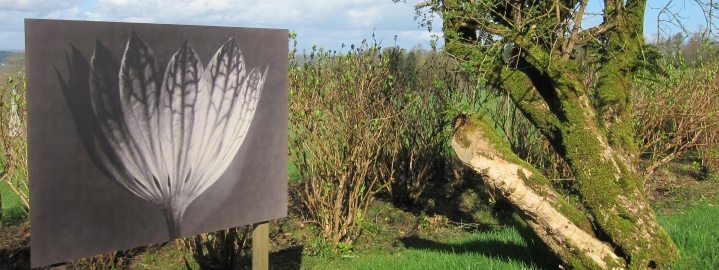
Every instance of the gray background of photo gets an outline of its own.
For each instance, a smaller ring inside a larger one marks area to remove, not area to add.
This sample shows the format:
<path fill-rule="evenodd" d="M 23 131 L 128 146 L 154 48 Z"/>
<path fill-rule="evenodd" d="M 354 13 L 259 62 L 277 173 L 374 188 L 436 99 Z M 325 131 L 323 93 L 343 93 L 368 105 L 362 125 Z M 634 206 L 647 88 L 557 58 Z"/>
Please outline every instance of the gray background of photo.
<path fill-rule="evenodd" d="M 187 236 L 281 218 L 287 214 L 287 145 L 288 31 L 283 29 L 270 29 L 69 21 L 26 19 L 26 50 L 27 96 L 29 124 L 29 155 L 31 206 L 31 260 L 34 267 L 161 242 L 168 240 L 167 225 L 160 210 L 153 205 L 135 196 L 107 177 L 97 168 L 81 143 L 66 101 L 60 86 L 57 70 L 62 78 L 69 78 L 68 59 L 72 57 L 72 46 L 76 47 L 89 65 L 97 40 L 120 60 L 133 30 L 155 52 L 157 70 L 163 73 L 170 58 L 186 40 L 195 49 L 204 65 L 229 38 L 236 36 L 248 69 L 269 67 L 268 76 L 251 126 L 242 146 L 224 175 L 189 206 L 182 220 L 182 235 Z"/>

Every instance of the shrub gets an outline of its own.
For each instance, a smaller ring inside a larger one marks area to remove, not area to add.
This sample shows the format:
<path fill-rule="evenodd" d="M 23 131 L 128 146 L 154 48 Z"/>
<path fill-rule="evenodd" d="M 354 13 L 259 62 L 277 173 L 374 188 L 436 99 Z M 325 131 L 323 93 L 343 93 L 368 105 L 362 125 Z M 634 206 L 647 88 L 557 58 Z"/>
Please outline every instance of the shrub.
<path fill-rule="evenodd" d="M 717 139 L 719 131 L 719 113 L 716 106 L 719 102 L 719 76 L 719 65 L 705 66 L 695 69 L 676 69 L 671 65 L 666 65 L 667 72 L 665 76 L 655 76 L 653 80 L 637 80 L 634 93 L 635 103 L 634 112 L 634 119 L 635 137 L 639 145 L 639 151 L 648 161 L 645 170 L 645 179 L 659 167 L 681 156 L 685 156 L 692 151 L 697 150 L 706 168 L 717 165 L 716 153 L 718 148 Z"/>
<path fill-rule="evenodd" d="M 367 208 L 376 193 L 386 188 L 393 174 L 392 168 L 377 160 L 384 149 L 396 149 L 394 136 L 386 136 L 397 132 L 392 119 L 398 116 L 401 109 L 397 107 L 388 80 L 387 58 L 380 55 L 377 47 L 364 42 L 360 47 L 352 47 L 348 53 L 331 53 L 321 49 L 310 52 L 309 60 L 301 66 L 294 64 L 290 67 L 290 90 L 289 94 L 290 118 L 290 136 L 289 140 L 290 158 L 302 178 L 300 196 L 310 215 L 319 227 L 322 235 L 335 250 L 341 242 L 343 246 L 349 246 L 358 234 Z"/>
<path fill-rule="evenodd" d="M 455 156 L 448 145 L 451 131 L 448 125 L 459 112 L 485 110 L 499 129 L 506 134 L 509 142 L 523 157 L 556 175 L 566 175 L 568 170 L 561 159 L 551 155 L 549 144 L 518 111 L 502 96 L 495 96 L 472 81 L 471 77 L 460 71 L 458 63 L 441 53 L 416 50 L 408 52 L 395 48 L 385 49 L 382 54 L 374 47 L 365 43 L 345 54 L 325 52 L 321 49 L 311 51 L 308 58 L 294 59 L 295 53 L 291 53 L 290 84 L 290 158 L 302 178 L 300 197 L 310 216 L 317 224 L 325 242 L 336 250 L 340 246 L 350 246 L 360 231 L 364 213 L 374 194 L 386 189 L 395 201 L 412 204 L 418 202 L 430 179 L 444 179 L 451 170 L 444 169 Z"/>
<path fill-rule="evenodd" d="M 5 86 L 0 86 L 0 99 L 3 103 L 0 107 L 0 146 L 2 149 L 2 156 L 0 156 L 0 165 L 3 172 L 0 172 L 0 182 L 6 183 L 14 193 L 16 193 L 24 205 L 24 210 L 29 213 L 29 198 L 27 160 L 27 119 L 25 95 L 26 95 L 26 86 L 24 76 L 19 75 L 8 78 Z"/>
<path fill-rule="evenodd" d="M 460 101 L 471 88 L 467 82 L 466 77 L 456 71 L 457 67 L 445 57 L 435 52 L 411 51 L 407 53 L 403 50 L 393 48 L 383 52 L 389 60 L 390 78 L 398 109 L 402 109 L 401 113 L 393 120 L 398 132 L 395 139 L 397 148 L 386 151 L 384 157 L 394 157 L 394 159 L 384 158 L 394 170 L 389 192 L 395 201 L 412 204 L 418 201 L 427 184 L 431 179 L 444 177 L 446 161 L 449 157 L 449 140 L 450 132 L 448 125 L 454 115 L 447 117 L 445 113 L 452 103 Z"/>
<path fill-rule="evenodd" d="M 185 249 L 189 251 L 194 259 L 202 269 L 236 269 L 241 264 L 243 257 L 248 257 L 250 247 L 249 242 L 252 229 L 252 225 L 240 227 L 227 229 L 186 238 L 181 239 Z"/>

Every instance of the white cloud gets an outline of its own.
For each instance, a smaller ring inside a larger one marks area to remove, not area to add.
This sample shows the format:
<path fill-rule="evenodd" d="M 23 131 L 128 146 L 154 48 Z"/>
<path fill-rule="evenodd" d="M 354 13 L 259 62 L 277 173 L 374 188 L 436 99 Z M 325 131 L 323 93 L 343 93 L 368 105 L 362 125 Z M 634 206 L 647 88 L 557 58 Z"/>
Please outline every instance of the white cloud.
<path fill-rule="evenodd" d="M 0 10 L 32 11 L 38 11 L 40 10 L 45 11 L 49 10 L 69 8 L 79 4 L 83 2 L 83 0 L 0 0 Z"/>
<path fill-rule="evenodd" d="M 0 31 L 0 50 L 13 50 L 24 49 L 24 45 L 23 47 L 18 47 L 17 42 L 17 40 L 23 40 L 24 42 L 24 34 L 21 32 L 10 32 Z"/>
<path fill-rule="evenodd" d="M 78 7 L 74 7 L 72 8 L 55 11 L 46 14 L 46 15 L 42 16 L 42 18 L 47 19 L 57 18 L 78 19 L 78 17 L 82 15 Z"/>
<path fill-rule="evenodd" d="M 393 45 L 395 35 L 405 42 L 413 42 L 409 47 L 419 43 L 428 44 L 428 40 L 421 40 L 422 35 L 418 34 L 410 38 L 404 31 L 426 33 L 426 29 L 419 29 L 414 19 L 413 3 L 400 3 L 396 4 L 389 0 L 307 0 L 303 1 L 291 0 L 98 0 L 94 3 L 90 0 L 19 0 L 0 0 L 0 7 L 14 7 L 13 11 L 0 9 L 0 21 L 7 22 L 0 25 L 0 31 L 23 31 L 23 17 L 36 18 L 158 23 L 204 25 L 287 28 L 299 34 L 300 47 L 309 48 L 313 44 L 323 45 L 327 48 L 339 49 L 342 43 L 349 44 L 358 44 L 364 39 L 370 39 L 373 31 L 385 46 Z M 27 11 L 18 11 L 22 7 Z M 15 43 L 22 44 L 22 40 Z"/>
<path fill-rule="evenodd" d="M 430 32 L 426 30 L 417 30 L 415 31 L 403 31 L 398 34 L 398 40 L 400 39 L 405 40 L 409 42 L 418 42 L 416 43 L 424 42 L 430 40 L 434 38 L 442 38 L 443 34 L 440 32 L 436 32 L 434 31 Z"/>
<path fill-rule="evenodd" d="M 338 49 L 342 44 L 359 43 L 365 38 L 370 39 L 373 32 L 386 34 L 380 37 L 387 43 L 392 42 L 392 37 L 404 31 L 420 31 L 414 21 L 414 5 L 402 3 L 396 4 L 388 0 L 349 0 L 345 1 L 329 0 L 302 1 L 290 0 L 208 0 L 180 1 L 158 0 L 99 0 L 96 5 L 96 11 L 103 20 L 116 21 L 138 21 L 147 22 L 146 18 L 153 18 L 151 22 L 189 24 L 236 26 L 286 28 L 299 34 L 299 47 L 308 48 L 315 44 Z M 420 43 L 428 43 L 429 39 L 423 40 L 412 37 L 410 46 Z"/>
<path fill-rule="evenodd" d="M 365 9 L 358 8 L 354 8 L 345 12 L 346 16 L 347 15 L 354 25 L 359 25 L 365 27 L 371 27 L 376 25 L 382 18 L 382 13 L 375 8 L 363 8 Z"/>
<path fill-rule="evenodd" d="M 23 26 L 23 20 L 24 16 L 27 16 L 28 12 L 12 11 L 0 11 L 0 21 L 4 23 L 0 23 L 0 31 L 16 31 L 19 29 L 21 30 Z"/>
<path fill-rule="evenodd" d="M 131 17 L 155 18 L 155 22 L 193 24 L 233 25 L 242 25 L 292 28 L 296 26 L 310 26 L 333 28 L 362 28 L 371 27 L 378 24 L 388 17 L 401 17 L 413 24 L 414 13 L 410 4 L 395 4 L 388 0 L 351 0 L 347 1 L 327 0 L 304 1 L 286 0 L 198 0 L 192 1 L 146 0 L 98 0 L 96 13 L 104 14 L 107 20 L 127 21 Z"/>
<path fill-rule="evenodd" d="M 83 15 L 87 20 L 94 21 L 98 21 L 102 20 L 102 15 L 98 13 L 94 12 L 84 12 Z"/>

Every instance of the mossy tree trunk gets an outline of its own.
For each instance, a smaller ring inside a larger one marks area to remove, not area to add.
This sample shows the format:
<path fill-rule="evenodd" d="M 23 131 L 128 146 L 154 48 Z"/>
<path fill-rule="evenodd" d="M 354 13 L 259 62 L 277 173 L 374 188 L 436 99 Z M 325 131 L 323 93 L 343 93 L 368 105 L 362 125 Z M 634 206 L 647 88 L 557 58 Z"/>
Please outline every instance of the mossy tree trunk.
<path fill-rule="evenodd" d="M 441 14 L 445 22 L 446 50 L 458 58 L 464 67 L 477 71 L 481 80 L 509 95 L 520 110 L 541 132 L 570 166 L 578 184 L 578 190 L 585 213 L 565 204 L 546 178 L 518 158 L 499 140 L 491 139 L 499 135 L 478 116 L 462 116 L 455 124 L 454 148 L 465 163 L 482 174 L 489 187 L 498 190 L 512 202 L 528 223 L 568 266 L 579 268 L 603 268 L 626 267 L 633 269 L 655 268 L 676 258 L 678 254 L 675 244 L 657 222 L 655 214 L 647 202 L 641 178 L 635 169 L 636 149 L 632 134 L 630 81 L 644 44 L 643 25 L 646 0 L 604 0 L 604 23 L 586 29 L 581 26 L 587 1 L 532 1 L 510 0 L 490 1 L 432 0 L 417 6 Z M 575 49 L 579 46 L 593 52 L 595 62 L 599 63 L 599 78 L 594 87 L 587 88 Z M 525 199 L 537 195 L 541 203 Z M 557 229 L 556 223 L 567 225 Z M 567 236 L 563 229 L 573 232 Z"/>

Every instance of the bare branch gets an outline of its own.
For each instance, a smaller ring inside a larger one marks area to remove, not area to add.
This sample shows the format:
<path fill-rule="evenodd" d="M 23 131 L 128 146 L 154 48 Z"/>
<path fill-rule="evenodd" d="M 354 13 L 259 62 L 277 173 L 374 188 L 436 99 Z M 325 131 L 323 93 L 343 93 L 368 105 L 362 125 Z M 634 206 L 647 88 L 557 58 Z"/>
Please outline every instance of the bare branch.
<path fill-rule="evenodd" d="M 580 3 L 579 9 L 576 14 L 574 21 L 575 23 L 572 29 L 571 33 L 569 37 L 566 41 L 562 49 L 562 57 L 565 61 L 569 59 L 574 48 L 576 42 L 578 38 L 579 29 L 581 29 L 581 26 L 588 0 L 581 0 Z"/>
<path fill-rule="evenodd" d="M 418 3 L 415 5 L 415 9 L 421 9 L 425 8 L 430 7 L 432 6 L 430 2 L 428 1 L 425 1 Z"/>
<path fill-rule="evenodd" d="M 501 25 L 496 24 L 492 24 L 480 23 L 479 19 L 475 18 L 465 18 L 468 20 L 461 24 L 462 27 L 466 27 L 472 29 L 477 30 L 495 35 L 501 36 L 505 36 L 509 33 L 509 29 Z M 473 22 L 475 23 L 468 23 Z"/>
<path fill-rule="evenodd" d="M 571 220 L 571 214 L 576 213 L 576 209 L 572 207 L 559 207 L 564 203 L 560 194 L 548 187 L 550 182 L 530 164 L 516 161 L 520 159 L 516 155 L 498 150 L 508 146 L 502 144 L 498 134 L 487 120 L 465 115 L 460 115 L 453 125 L 452 146 L 460 160 L 482 176 L 486 185 L 492 190 L 501 195 L 519 210 L 522 215 L 532 218 L 526 219 L 530 226 L 545 243 L 557 254 L 561 254 L 560 258 L 566 259 L 568 246 L 582 250 L 591 261 L 588 265 L 594 264 L 607 269 L 611 265 L 623 265 L 624 261 L 616 255 L 608 244 L 601 241 L 577 225 L 581 220 Z M 525 179 L 531 179 L 542 184 L 528 184 Z M 575 264 L 578 269 L 583 265 Z"/>
<path fill-rule="evenodd" d="M 616 23 L 612 22 L 608 22 L 610 23 L 605 23 L 588 29 L 578 33 L 578 39 L 574 45 L 582 45 L 587 43 L 598 36 L 616 27 Z"/>

